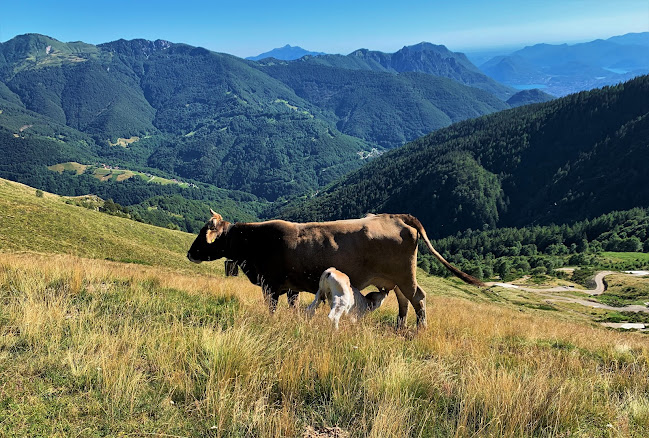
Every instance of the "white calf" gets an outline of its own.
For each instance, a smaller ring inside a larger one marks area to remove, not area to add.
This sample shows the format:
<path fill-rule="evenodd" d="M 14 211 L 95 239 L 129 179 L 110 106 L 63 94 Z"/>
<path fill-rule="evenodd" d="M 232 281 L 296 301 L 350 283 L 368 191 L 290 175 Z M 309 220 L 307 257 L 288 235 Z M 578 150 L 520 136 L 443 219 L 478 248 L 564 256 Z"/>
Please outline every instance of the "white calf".
<path fill-rule="evenodd" d="M 355 322 L 358 317 L 362 317 L 366 312 L 374 310 L 380 306 L 387 295 L 389 291 L 383 289 L 378 292 L 370 292 L 366 296 L 362 295 L 360 291 L 351 285 L 348 276 L 342 272 L 332 267 L 323 272 L 320 278 L 319 287 L 314 300 L 307 308 L 307 313 L 312 314 L 322 301 L 329 301 L 331 310 L 328 316 L 334 323 L 336 329 L 338 329 L 340 317 L 344 314 L 350 314 L 350 319 Z"/>

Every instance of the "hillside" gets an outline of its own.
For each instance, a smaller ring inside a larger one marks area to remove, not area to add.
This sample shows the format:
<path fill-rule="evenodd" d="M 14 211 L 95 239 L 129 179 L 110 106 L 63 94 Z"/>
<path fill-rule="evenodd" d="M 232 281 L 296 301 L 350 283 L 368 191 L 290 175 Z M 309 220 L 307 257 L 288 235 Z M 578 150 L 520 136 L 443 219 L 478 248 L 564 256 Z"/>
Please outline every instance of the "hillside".
<path fill-rule="evenodd" d="M 541 297 L 504 288 L 480 290 L 455 281 L 419 275 L 422 287 L 427 290 L 428 330 L 415 332 L 412 311 L 408 330 L 394 331 L 397 306 L 394 296 L 356 326 L 345 320 L 341 331 L 333 332 L 324 310 L 309 320 L 282 303 L 274 316 L 269 315 L 258 288 L 242 278 L 223 278 L 221 262 L 192 264 L 184 258 L 187 246 L 195 236 L 144 225 L 65 204 L 63 198 L 6 181 L 0 181 L 0 317 L 3 391 L 0 435 L 40 436 L 129 435 L 300 437 L 318 434 L 345 436 L 528 436 L 552 434 L 593 436 L 612 429 L 617 436 L 645 436 L 649 428 L 646 374 L 649 368 L 645 333 L 620 333 L 591 323 L 606 312 L 567 303 L 548 303 Z M 310 294 L 301 294 L 302 309 L 310 300 Z"/>
<path fill-rule="evenodd" d="M 480 66 L 481 70 L 493 79 L 516 88 L 541 88 L 552 95 L 561 96 L 576 92 L 618 83 L 649 72 L 649 55 L 648 46 L 649 32 L 637 34 L 630 34 L 584 43 L 569 45 L 538 44 L 526 47 L 509 55 L 494 57 Z"/>
<path fill-rule="evenodd" d="M 35 116 L 33 124 L 17 135 L 0 127 L 0 156 L 4 157 L 0 165 L 0 176 L 45 190 L 69 196 L 97 195 L 105 200 L 110 199 L 132 210 L 140 219 L 159 226 L 172 226 L 196 233 L 204 223 L 204 215 L 211 207 L 222 211 L 234 220 L 251 221 L 257 218 L 268 203 L 250 194 L 238 191 L 221 189 L 194 181 L 181 184 L 162 184 L 157 182 L 173 182 L 171 175 L 145 167 L 140 173 L 130 170 L 106 170 L 105 166 L 97 162 L 88 136 L 66 127 L 54 124 L 40 123 L 44 120 Z M 22 124 L 30 112 L 18 111 L 15 120 Z M 73 163 L 74 157 L 83 161 L 96 164 L 89 166 Z M 12 110 L 2 114 L 9 121 L 13 120 Z M 129 174 L 141 176 L 133 178 L 123 178 Z"/>
<path fill-rule="evenodd" d="M 363 49 L 357 50 L 345 56 L 341 55 L 326 55 L 315 57 L 305 57 L 296 62 L 301 63 L 348 69 L 355 69 L 396 73 L 413 72 L 425 73 L 434 76 L 448 78 L 465 85 L 478 88 L 487 91 L 504 101 L 516 91 L 501 84 L 486 76 L 461 53 L 456 53 L 449 50 L 444 46 L 423 42 L 412 46 L 406 46 L 394 53 L 388 53 Z"/>
<path fill-rule="evenodd" d="M 505 89 L 484 76 L 464 58 L 439 46 L 412 46 L 386 68 L 357 71 L 341 66 L 328 67 L 296 61 L 296 65 L 281 64 L 270 67 L 228 55 L 169 41 L 120 40 L 95 46 L 79 42 L 63 43 L 42 35 L 26 34 L 0 44 L 0 110 L 12 117 L 0 116 L 0 127 L 27 139 L 35 138 L 37 143 L 46 137 L 68 143 L 64 159 L 46 165 L 75 161 L 84 164 L 105 163 L 139 171 L 158 170 L 163 176 L 198 181 L 225 189 L 245 191 L 268 201 L 313 191 L 362 166 L 373 149 L 392 148 L 453 122 L 509 107 L 491 93 L 502 95 Z M 309 89 L 323 89 L 334 95 L 324 100 Z M 476 86 L 489 81 L 488 92 L 465 86 L 456 81 Z M 455 67 L 465 73 L 455 77 L 451 73 Z M 399 70 L 427 72 L 397 74 Z M 43 127 L 38 133 L 31 126 Z M 453 78 L 444 81 L 439 75 Z"/>
<path fill-rule="evenodd" d="M 303 62 L 279 63 L 275 62 L 260 69 L 291 87 L 298 96 L 315 105 L 334 114 L 337 118 L 336 126 L 341 132 L 387 148 L 400 146 L 413 139 L 456 122 L 509 108 L 510 106 L 489 92 L 467 86 L 447 78 L 421 73 L 404 73 L 398 74 L 364 70 L 347 70 Z"/>
<path fill-rule="evenodd" d="M 407 212 L 418 216 L 432 236 L 445 236 L 468 228 L 477 229 L 551 222 L 562 223 L 593 217 L 611 211 L 649 205 L 649 194 L 643 164 L 649 157 L 646 139 L 649 131 L 649 76 L 644 76 L 620 85 L 581 93 L 545 103 L 526 106 L 455 124 L 386 154 L 306 202 L 286 207 L 279 215 L 296 220 L 318 220 L 360 216 L 368 212 Z"/>
<path fill-rule="evenodd" d="M 507 104 L 508 104 L 512 107 L 516 107 L 536 103 L 546 102 L 554 99 L 554 97 L 540 90 L 536 89 L 532 89 L 528 90 L 523 90 L 515 94 L 507 100 Z"/>
<path fill-rule="evenodd" d="M 147 266 L 154 266 L 185 271 L 210 273 L 220 271 L 216 265 L 195 265 L 186 261 L 186 252 L 194 239 L 193 235 L 140 223 L 132 220 L 117 217 L 69 204 L 64 197 L 48 193 L 36 194 L 36 189 L 0 178 L 0 251 L 5 253 L 22 252 L 53 254 L 65 254 L 79 257 L 130 263 Z"/>
<path fill-rule="evenodd" d="M 13 97 L 18 97 L 24 108 L 46 116 L 48 121 L 66 125 L 91 135 L 99 161 L 157 168 L 184 178 L 191 178 L 222 187 L 243 190 L 271 199 L 296 193 L 307 187 L 316 187 L 332 180 L 333 176 L 361 166 L 357 152 L 369 148 L 361 141 L 341 134 L 327 121 L 312 114 L 316 109 L 295 96 L 293 92 L 277 81 L 259 72 L 238 58 L 184 45 L 136 40 L 131 42 L 119 41 L 94 47 L 99 55 L 63 61 L 61 65 L 37 64 L 31 68 L 17 69 L 17 59 L 6 64 L 14 67 L 13 72 L 2 78 Z M 8 52 L 21 41 L 32 51 L 46 58 L 55 53 L 42 47 L 51 40 L 37 35 L 25 35 L 3 44 L 2 51 Z M 143 139 L 123 148 L 110 145 L 134 136 Z"/>

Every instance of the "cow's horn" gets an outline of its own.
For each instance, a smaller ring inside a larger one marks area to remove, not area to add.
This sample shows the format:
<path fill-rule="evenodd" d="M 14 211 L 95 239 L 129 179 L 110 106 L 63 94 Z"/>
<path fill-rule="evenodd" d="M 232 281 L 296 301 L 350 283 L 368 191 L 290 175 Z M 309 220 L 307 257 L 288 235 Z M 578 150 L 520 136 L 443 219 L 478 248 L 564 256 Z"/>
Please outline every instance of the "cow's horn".
<path fill-rule="evenodd" d="M 222 218 L 220 214 L 216 213 L 215 211 L 210 208 L 210 212 L 214 218 L 219 218 L 219 220 Z"/>

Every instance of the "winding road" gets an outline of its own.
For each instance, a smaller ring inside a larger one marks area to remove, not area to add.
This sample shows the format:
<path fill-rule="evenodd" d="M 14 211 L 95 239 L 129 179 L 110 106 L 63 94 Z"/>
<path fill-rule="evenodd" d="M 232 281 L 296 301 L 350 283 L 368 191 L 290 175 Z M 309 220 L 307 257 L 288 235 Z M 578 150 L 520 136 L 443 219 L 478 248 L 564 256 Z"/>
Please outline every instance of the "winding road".
<path fill-rule="evenodd" d="M 576 303 L 582 305 L 606 310 L 649 313 L 649 307 L 640 305 L 630 305 L 622 307 L 616 307 L 607 305 L 591 300 L 567 297 L 558 297 L 552 294 L 548 294 L 548 292 L 564 292 L 568 291 L 584 293 L 593 296 L 600 295 L 605 292 L 606 288 L 604 281 L 604 277 L 611 274 L 618 273 L 613 271 L 601 271 L 596 274 L 594 278 L 596 285 L 596 289 L 582 289 L 566 286 L 559 286 L 547 288 L 534 288 L 526 286 L 519 286 L 508 283 L 488 282 L 486 286 L 497 286 L 531 292 L 547 297 L 546 301 L 551 302 Z M 649 275 L 649 271 L 624 271 L 623 273 L 633 276 L 645 276 Z"/>

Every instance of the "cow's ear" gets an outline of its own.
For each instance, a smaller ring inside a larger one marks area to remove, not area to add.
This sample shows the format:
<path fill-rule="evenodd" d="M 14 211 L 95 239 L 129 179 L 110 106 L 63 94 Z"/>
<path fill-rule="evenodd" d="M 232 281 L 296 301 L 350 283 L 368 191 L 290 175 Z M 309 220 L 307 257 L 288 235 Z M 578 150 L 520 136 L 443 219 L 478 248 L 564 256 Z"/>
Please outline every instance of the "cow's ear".
<path fill-rule="evenodd" d="M 210 244 L 214 242 L 218 236 L 217 234 L 217 230 L 208 229 L 206 236 L 207 243 Z"/>
<path fill-rule="evenodd" d="M 210 212 L 212 216 L 212 218 L 218 220 L 216 221 L 220 221 L 222 220 L 222 216 L 210 208 Z"/>

